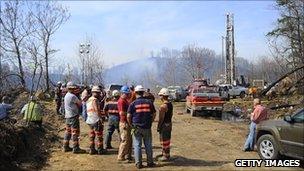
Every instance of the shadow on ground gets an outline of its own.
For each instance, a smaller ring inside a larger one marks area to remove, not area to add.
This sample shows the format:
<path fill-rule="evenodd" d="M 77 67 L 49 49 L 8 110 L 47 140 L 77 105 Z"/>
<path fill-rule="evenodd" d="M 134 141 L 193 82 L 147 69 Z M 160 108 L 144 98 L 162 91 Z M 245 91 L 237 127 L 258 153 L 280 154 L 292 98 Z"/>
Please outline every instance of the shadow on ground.
<path fill-rule="evenodd" d="M 194 166 L 192 167 L 199 166 L 211 166 L 209 167 L 216 166 L 221 166 L 228 163 L 231 163 L 231 161 L 210 161 L 198 159 L 192 159 L 181 156 L 172 156 L 170 160 L 167 162 L 161 162 L 158 166 L 158 167 L 171 166 L 182 166 L 187 167 Z M 157 159 L 160 157 L 156 157 Z"/>

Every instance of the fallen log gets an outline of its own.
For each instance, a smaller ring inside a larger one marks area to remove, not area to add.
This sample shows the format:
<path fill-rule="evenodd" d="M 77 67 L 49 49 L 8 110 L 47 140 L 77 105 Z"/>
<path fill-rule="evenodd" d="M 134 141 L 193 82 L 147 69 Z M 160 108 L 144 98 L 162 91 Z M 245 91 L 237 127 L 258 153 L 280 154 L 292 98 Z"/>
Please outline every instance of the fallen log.
<path fill-rule="evenodd" d="M 279 108 L 293 107 L 297 105 L 300 105 L 298 104 L 285 104 L 283 105 L 271 107 L 269 108 L 272 110 L 281 109 Z"/>
<path fill-rule="evenodd" d="M 268 91 L 274 86 L 288 76 L 299 70 L 304 68 L 304 65 L 301 66 L 287 73 L 278 79 L 278 80 L 274 82 L 265 89 L 261 91 L 260 96 L 265 96 Z"/>

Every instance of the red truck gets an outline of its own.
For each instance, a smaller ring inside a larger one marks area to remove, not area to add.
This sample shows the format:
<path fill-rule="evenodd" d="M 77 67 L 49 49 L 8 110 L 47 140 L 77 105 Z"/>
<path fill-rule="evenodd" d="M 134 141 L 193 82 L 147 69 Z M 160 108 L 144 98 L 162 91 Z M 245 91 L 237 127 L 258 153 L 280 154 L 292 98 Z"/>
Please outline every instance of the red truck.
<path fill-rule="evenodd" d="M 223 99 L 220 96 L 218 90 L 217 92 L 217 87 L 209 86 L 202 86 L 199 88 L 194 88 L 190 90 L 189 94 L 186 98 L 186 111 L 187 113 L 191 113 L 191 116 L 196 116 L 199 111 L 211 112 L 215 112 L 217 116 L 221 116 L 223 108 L 224 103 L 225 103 Z"/>

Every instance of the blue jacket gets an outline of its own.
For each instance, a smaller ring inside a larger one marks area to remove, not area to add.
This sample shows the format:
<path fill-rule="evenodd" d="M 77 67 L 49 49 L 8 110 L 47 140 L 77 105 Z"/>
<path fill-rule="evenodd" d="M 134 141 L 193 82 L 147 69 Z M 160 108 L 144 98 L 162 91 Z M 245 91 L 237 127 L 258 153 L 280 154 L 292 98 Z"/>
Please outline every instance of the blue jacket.
<path fill-rule="evenodd" d="M 130 105 L 128 109 L 128 114 L 131 114 L 132 121 L 132 125 L 135 126 L 137 126 L 144 129 L 150 129 L 152 125 L 153 114 L 156 112 L 155 108 L 151 100 L 146 99 L 142 97 L 139 97 L 141 98 L 137 98 L 134 102 L 133 101 Z"/>
<path fill-rule="evenodd" d="M 8 113 L 8 111 L 12 109 L 12 105 L 3 103 L 1 103 L 0 106 L 0 120 L 1 120 L 7 117 Z"/>

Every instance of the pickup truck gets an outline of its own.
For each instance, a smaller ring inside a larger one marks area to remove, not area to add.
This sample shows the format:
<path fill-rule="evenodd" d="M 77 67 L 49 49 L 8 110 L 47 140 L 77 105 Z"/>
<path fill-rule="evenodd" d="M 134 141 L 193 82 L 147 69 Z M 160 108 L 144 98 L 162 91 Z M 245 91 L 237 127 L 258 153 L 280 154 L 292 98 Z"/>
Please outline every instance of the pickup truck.
<path fill-rule="evenodd" d="M 107 99 L 110 99 L 112 96 L 112 92 L 115 90 L 121 91 L 120 90 L 123 85 L 115 84 L 111 84 L 107 86 L 106 93 Z"/>
<path fill-rule="evenodd" d="M 186 91 L 183 87 L 179 86 L 169 86 L 168 88 L 170 95 L 169 97 L 171 97 L 169 98 L 175 101 L 180 101 L 186 98 L 187 94 L 187 89 Z"/>
<path fill-rule="evenodd" d="M 218 86 L 222 88 L 228 89 L 228 95 L 229 95 L 228 99 L 233 98 L 231 97 L 236 98 L 238 95 L 240 98 L 244 98 L 247 93 L 248 95 L 248 88 L 242 87 L 243 86 L 238 86 L 227 84 L 222 84 Z"/>
<path fill-rule="evenodd" d="M 216 87 L 204 87 L 206 86 L 196 89 L 191 89 L 190 93 L 189 94 L 186 98 L 186 111 L 187 113 L 191 113 L 191 116 L 196 116 L 198 111 L 209 111 L 216 112 L 217 116 L 221 116 L 222 114 L 223 107 L 224 103 L 224 101 L 220 96 L 218 92 Z"/>

